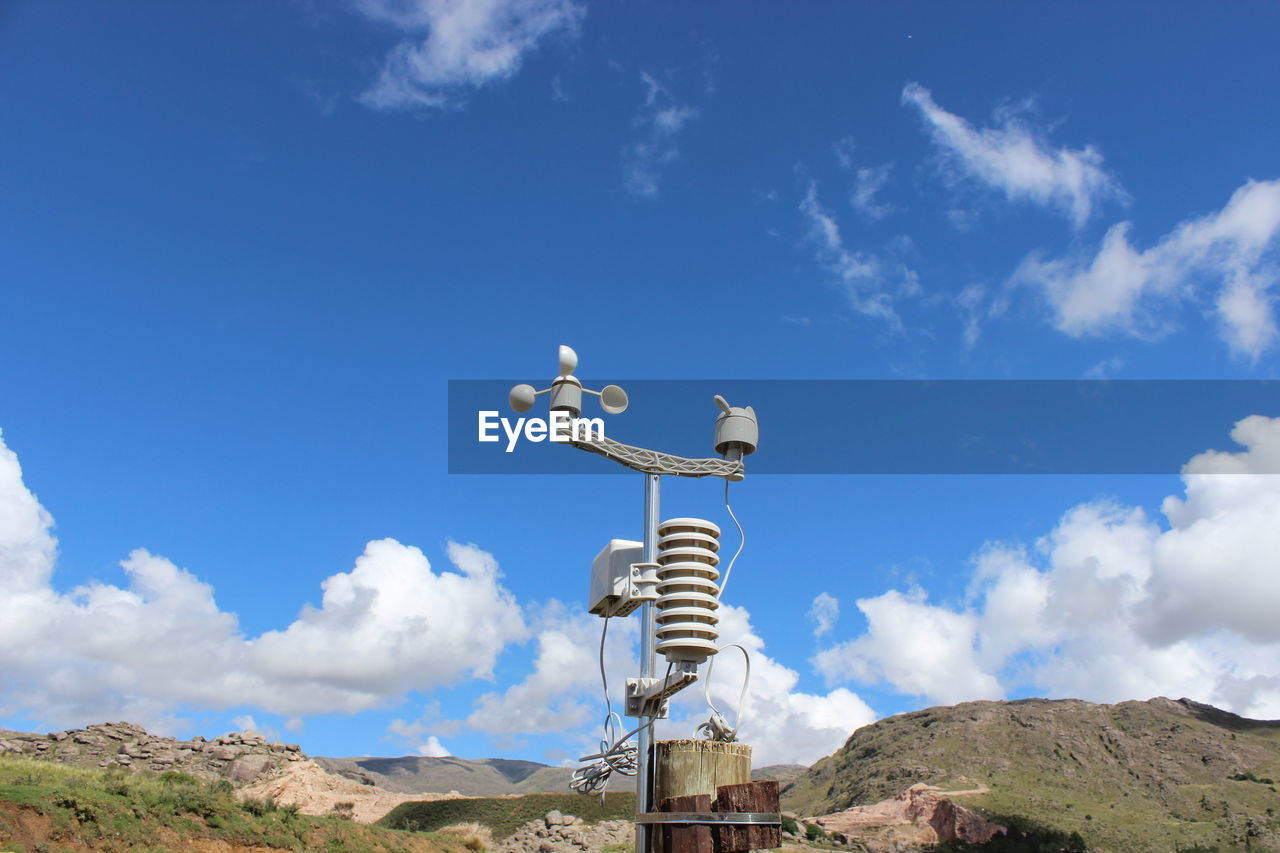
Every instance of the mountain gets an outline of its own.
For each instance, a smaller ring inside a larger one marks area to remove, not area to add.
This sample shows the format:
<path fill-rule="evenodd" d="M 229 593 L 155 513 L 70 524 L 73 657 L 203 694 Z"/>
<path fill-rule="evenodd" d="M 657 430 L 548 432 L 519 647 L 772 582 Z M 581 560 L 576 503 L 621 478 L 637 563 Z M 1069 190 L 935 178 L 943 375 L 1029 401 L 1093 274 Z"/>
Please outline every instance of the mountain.
<path fill-rule="evenodd" d="M 775 764 L 752 769 L 751 776 L 752 781 L 763 781 L 770 780 L 779 782 L 779 788 L 786 788 L 808 772 L 809 768 L 805 765 L 795 764 Z"/>
<path fill-rule="evenodd" d="M 950 789 L 989 790 L 957 797 L 956 801 L 995 818 L 1008 818 L 1081 835 L 1091 846 L 1110 851 L 1172 851 L 1197 845 L 1280 851 L 1280 800 L 1274 780 L 1280 779 L 1280 721 L 1253 721 L 1194 701 L 1160 698 L 1109 705 L 1073 700 L 1028 699 L 1010 702 L 971 702 L 894 716 L 857 730 L 836 753 L 822 760 L 782 792 L 783 808 L 817 816 L 889 798 L 918 782 Z"/>
<path fill-rule="evenodd" d="M 393 758 L 364 757 L 350 758 L 314 758 L 316 763 L 329 772 L 390 791 L 407 794 L 456 792 L 466 796 L 490 797 L 520 794 L 568 792 L 573 768 L 551 766 L 532 761 L 493 758 L 472 760 L 451 757 L 429 757 L 406 756 Z M 776 780 L 784 786 L 793 782 L 810 769 L 803 765 L 783 764 L 757 768 L 752 771 L 753 780 Z M 616 775 L 608 788 L 613 791 L 629 791 L 634 789 L 634 780 Z"/>
<path fill-rule="evenodd" d="M 452 791 L 468 796 L 490 797 L 517 794 L 549 792 L 567 792 L 571 769 L 545 765 L 538 762 L 510 759 L 484 759 L 472 760 L 450 757 L 405 756 L 393 758 L 364 757 L 352 758 L 314 758 L 317 764 L 332 773 L 399 793 L 446 793 Z"/>

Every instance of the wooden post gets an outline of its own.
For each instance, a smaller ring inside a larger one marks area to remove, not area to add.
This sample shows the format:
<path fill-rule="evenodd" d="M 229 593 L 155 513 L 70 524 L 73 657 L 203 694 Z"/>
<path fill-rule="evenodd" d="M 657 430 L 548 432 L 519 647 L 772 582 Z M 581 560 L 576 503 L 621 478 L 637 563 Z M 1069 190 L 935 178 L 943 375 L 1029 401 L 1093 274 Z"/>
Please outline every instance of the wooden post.
<path fill-rule="evenodd" d="M 705 813 L 726 812 L 777 813 L 779 809 L 779 787 L 776 781 L 751 783 L 751 747 L 745 744 L 690 739 L 662 741 L 655 744 L 654 797 L 660 811 Z M 664 825 L 652 837 L 652 853 L 739 853 L 782 846 L 780 828 L 748 825 L 738 826 Z"/>
<path fill-rule="evenodd" d="M 719 742 L 697 739 L 659 741 L 655 744 L 654 801 L 660 803 L 664 798 L 703 794 L 714 796 L 719 786 L 750 783 L 751 765 L 751 748 L 748 744 Z"/>
<path fill-rule="evenodd" d="M 658 835 L 661 840 L 659 849 L 665 853 L 711 853 L 713 846 L 711 827 L 694 825 L 663 825 Z M 706 794 L 693 795 L 668 797 L 659 801 L 659 810 L 666 812 L 710 812 L 712 797 Z"/>
<path fill-rule="evenodd" d="M 776 780 L 719 786 L 712 808 L 715 812 L 735 812 L 777 813 L 779 809 L 779 788 Z M 781 827 L 769 826 L 739 826 L 725 825 L 720 827 L 715 835 L 714 853 L 744 853 L 748 851 L 781 847 Z"/>

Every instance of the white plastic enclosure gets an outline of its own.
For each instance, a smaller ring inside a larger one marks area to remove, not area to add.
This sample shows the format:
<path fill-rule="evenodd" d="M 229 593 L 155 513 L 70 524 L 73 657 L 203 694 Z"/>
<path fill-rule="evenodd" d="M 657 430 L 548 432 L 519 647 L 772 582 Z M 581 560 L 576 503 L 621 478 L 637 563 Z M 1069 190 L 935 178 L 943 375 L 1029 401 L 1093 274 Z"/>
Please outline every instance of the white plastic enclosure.
<path fill-rule="evenodd" d="M 643 564 L 643 544 L 632 540 L 612 539 L 593 560 L 589 597 L 589 612 L 604 617 L 626 616 L 644 602 L 656 600 L 657 594 L 655 587 L 656 579 L 652 569 Z"/>

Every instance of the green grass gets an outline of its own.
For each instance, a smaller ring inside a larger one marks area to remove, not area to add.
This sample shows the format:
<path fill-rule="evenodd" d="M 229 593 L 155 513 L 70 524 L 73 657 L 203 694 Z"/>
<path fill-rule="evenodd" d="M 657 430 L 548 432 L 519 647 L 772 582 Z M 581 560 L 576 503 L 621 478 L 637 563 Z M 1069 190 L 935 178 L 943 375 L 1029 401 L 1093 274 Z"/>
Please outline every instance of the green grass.
<path fill-rule="evenodd" d="M 618 792 L 606 794 L 603 804 L 600 798 L 573 794 L 532 794 L 519 797 L 495 798 L 477 798 L 403 803 L 375 824 L 392 829 L 431 832 L 456 823 L 475 822 L 488 827 L 497 841 L 512 835 L 524 823 L 541 818 L 549 811 L 556 810 L 579 817 L 588 822 L 635 818 L 636 797 L 631 793 Z"/>
<path fill-rule="evenodd" d="M 119 767 L 106 770 L 78 768 L 16 756 L 0 756 L 0 800 L 47 816 L 53 828 L 52 844 L 39 844 L 55 850 L 58 841 L 74 842 L 100 849 L 164 851 L 162 839 L 171 839 L 173 849 L 182 850 L 186 838 L 210 838 L 233 843 L 296 851 L 326 849 L 365 853 L 434 849 L 451 850 L 452 844 L 424 845 L 421 840 L 409 844 L 403 835 L 341 821 L 300 815 L 296 807 L 282 807 L 270 800 L 238 800 L 227 781 L 205 782 L 181 773 L 134 773 Z M 15 827 L 0 814 L 0 852 L 21 847 L 11 840 Z"/>

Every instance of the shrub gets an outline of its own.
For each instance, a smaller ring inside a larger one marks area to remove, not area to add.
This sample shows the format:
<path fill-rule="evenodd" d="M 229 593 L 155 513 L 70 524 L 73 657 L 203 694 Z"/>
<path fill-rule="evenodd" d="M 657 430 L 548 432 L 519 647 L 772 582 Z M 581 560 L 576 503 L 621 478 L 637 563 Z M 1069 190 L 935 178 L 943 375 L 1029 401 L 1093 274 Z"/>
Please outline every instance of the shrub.
<path fill-rule="evenodd" d="M 822 828 L 815 824 L 806 824 L 805 829 L 805 837 L 810 841 L 817 841 L 827 839 L 827 834 Z"/>
<path fill-rule="evenodd" d="M 179 771 L 166 771 L 159 776 L 159 781 L 166 785 L 200 785 L 200 780 L 193 776 Z"/>
<path fill-rule="evenodd" d="M 255 817 L 262 817 L 276 810 L 276 802 L 270 797 L 260 799 L 249 797 L 240 801 L 240 809 Z"/>
<path fill-rule="evenodd" d="M 217 792 L 195 788 L 182 788 L 174 792 L 172 799 L 174 810 L 178 813 L 192 813 L 208 821 L 218 816 L 225 811 L 228 804 Z"/>
<path fill-rule="evenodd" d="M 792 818 L 783 816 L 781 819 L 781 825 L 782 831 L 796 835 L 798 835 L 800 831 L 797 822 Z"/>
<path fill-rule="evenodd" d="M 466 848 L 474 853 L 479 853 L 492 847 L 492 831 L 487 827 L 475 822 L 467 822 L 440 828 L 439 833 L 458 837 Z"/>

